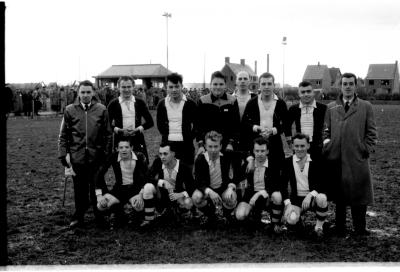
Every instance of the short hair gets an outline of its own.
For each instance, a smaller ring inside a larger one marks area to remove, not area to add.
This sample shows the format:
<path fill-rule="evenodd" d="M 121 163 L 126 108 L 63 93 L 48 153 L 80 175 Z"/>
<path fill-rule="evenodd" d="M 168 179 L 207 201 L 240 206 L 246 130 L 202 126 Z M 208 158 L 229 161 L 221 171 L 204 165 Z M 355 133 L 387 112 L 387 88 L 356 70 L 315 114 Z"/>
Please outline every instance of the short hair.
<path fill-rule="evenodd" d="M 78 86 L 77 90 L 79 91 L 81 86 L 88 86 L 92 87 L 93 92 L 95 90 L 94 86 L 92 82 L 88 80 L 83 80 L 85 81 L 81 81 Z"/>
<path fill-rule="evenodd" d="M 357 79 L 355 75 L 356 74 L 350 73 L 344 73 L 341 77 L 340 82 L 340 86 L 342 83 L 342 79 L 345 78 L 354 78 L 354 82 L 356 86 L 357 84 Z"/>
<path fill-rule="evenodd" d="M 292 140 L 294 141 L 296 139 L 303 140 L 301 139 L 306 139 L 307 143 L 310 143 L 310 139 L 308 135 L 303 133 L 297 133 L 293 136 Z"/>
<path fill-rule="evenodd" d="M 181 75 L 177 73 L 173 73 L 167 76 L 167 82 L 170 81 L 174 84 L 176 84 L 181 83 L 182 85 L 183 79 L 182 75 Z"/>
<path fill-rule="evenodd" d="M 168 146 L 170 151 L 174 152 L 175 154 L 177 150 L 177 146 L 176 143 L 175 143 L 171 141 L 162 141 L 160 145 L 160 148 L 163 148 Z"/>
<path fill-rule="evenodd" d="M 128 142 L 131 147 L 133 146 L 132 141 L 131 143 L 131 138 L 126 136 L 122 136 L 118 138 L 118 144 L 121 142 Z"/>
<path fill-rule="evenodd" d="M 245 73 L 249 76 L 247 77 L 250 77 L 250 75 L 247 71 L 243 70 L 239 71 L 236 75 L 237 77 L 239 73 Z"/>
<path fill-rule="evenodd" d="M 121 76 L 118 80 L 117 85 L 120 86 L 120 82 L 123 81 L 130 81 L 132 82 L 132 86 L 135 86 L 135 82 L 133 77 L 131 76 Z"/>
<path fill-rule="evenodd" d="M 308 81 L 301 81 L 298 86 L 300 88 L 301 87 L 305 87 L 312 86 L 310 82 Z"/>
<path fill-rule="evenodd" d="M 205 138 L 205 143 L 207 139 L 210 139 L 212 141 L 219 141 L 221 144 L 221 142 L 223 138 L 222 134 L 219 133 L 215 131 L 210 131 L 206 133 Z"/>
<path fill-rule="evenodd" d="M 274 85 L 275 83 L 275 79 L 273 75 L 274 74 L 268 73 L 270 72 L 266 72 L 262 74 L 261 74 L 259 78 L 259 83 L 262 77 L 263 78 L 272 78 L 273 82 Z"/>
<path fill-rule="evenodd" d="M 211 77 L 211 81 L 213 81 L 214 78 L 219 78 L 223 79 L 226 84 L 226 77 L 221 73 L 223 72 L 218 71 L 214 71 L 216 72 L 212 73 Z"/>
<path fill-rule="evenodd" d="M 263 144 L 267 145 L 267 149 L 268 149 L 269 141 L 267 138 L 263 137 L 258 137 L 254 139 L 253 142 L 253 148 L 255 144 L 261 145 L 265 145 Z"/>

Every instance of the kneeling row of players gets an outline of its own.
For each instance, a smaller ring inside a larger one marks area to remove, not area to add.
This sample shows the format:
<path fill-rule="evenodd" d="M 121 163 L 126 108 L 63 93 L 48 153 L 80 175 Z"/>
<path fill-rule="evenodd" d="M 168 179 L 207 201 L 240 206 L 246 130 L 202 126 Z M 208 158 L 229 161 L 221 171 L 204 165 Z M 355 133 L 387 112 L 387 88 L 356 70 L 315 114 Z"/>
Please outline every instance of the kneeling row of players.
<path fill-rule="evenodd" d="M 197 156 L 194 167 L 194 179 L 191 168 L 175 157 L 175 146 L 170 142 L 160 144 L 159 154 L 148 171 L 144 155 L 133 151 L 129 140 L 122 138 L 118 144 L 118 152 L 114 153 L 101 167 L 95 176 L 96 186 L 97 207 L 99 211 L 120 213 L 124 204 L 129 203 L 136 212 L 144 212 L 143 222 L 139 225 L 143 228 L 150 227 L 154 222 L 158 210 L 164 211 L 170 209 L 183 218 L 189 218 L 196 214 L 202 225 L 212 224 L 216 219 L 228 221 L 233 220 L 244 221 L 251 215 L 258 221 L 266 221 L 268 215 L 274 233 L 280 233 L 283 229 L 283 223 L 296 224 L 304 212 L 311 210 L 316 213 L 315 233 L 319 236 L 323 236 L 323 225 L 327 216 L 328 202 L 319 174 L 320 168 L 308 155 L 309 141 L 306 135 L 298 134 L 293 137 L 294 154 L 285 160 L 283 164 L 268 160 L 268 140 L 262 137 L 255 139 L 252 157 L 247 158 L 241 153 L 230 151 L 221 153 L 221 143 L 222 137 L 219 133 L 211 131 L 205 137 L 205 152 Z M 111 165 L 113 168 L 116 182 L 109 192 L 103 178 Z M 288 191 L 290 185 L 290 196 Z"/>

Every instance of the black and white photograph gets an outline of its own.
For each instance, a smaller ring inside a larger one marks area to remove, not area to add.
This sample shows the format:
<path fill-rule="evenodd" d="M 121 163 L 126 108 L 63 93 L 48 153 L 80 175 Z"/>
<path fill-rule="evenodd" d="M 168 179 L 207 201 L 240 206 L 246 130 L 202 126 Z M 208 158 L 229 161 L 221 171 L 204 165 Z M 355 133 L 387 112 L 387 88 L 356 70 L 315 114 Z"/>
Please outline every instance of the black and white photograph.
<path fill-rule="evenodd" d="M 0 270 L 47 270 L 134 269 L 139 271 L 164 270 L 272 270 L 297 269 L 305 271 L 327 269 L 394 271 L 400 267 L 400 80 L 399 76 L 400 42 L 400 2 L 393 0 L 263 0 L 233 1 L 127 0 L 8 0 L 0 3 L 0 82 L 3 86 L 1 125 L 2 178 L 0 188 Z"/>

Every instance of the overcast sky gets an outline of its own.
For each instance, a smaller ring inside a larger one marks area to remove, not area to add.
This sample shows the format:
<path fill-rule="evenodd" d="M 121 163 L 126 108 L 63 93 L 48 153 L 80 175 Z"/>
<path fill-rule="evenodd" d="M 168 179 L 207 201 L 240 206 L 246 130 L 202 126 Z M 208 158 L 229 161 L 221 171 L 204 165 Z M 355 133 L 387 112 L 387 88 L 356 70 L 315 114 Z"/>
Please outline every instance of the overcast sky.
<path fill-rule="evenodd" d="M 56 82 L 66 84 L 78 80 L 91 79 L 114 64 L 144 64 L 149 63 L 166 65 L 166 17 L 161 16 L 165 11 L 173 15 L 168 21 L 169 28 L 169 69 L 182 74 L 185 82 L 203 82 L 204 66 L 206 82 L 209 82 L 211 72 L 222 69 L 226 55 L 230 57 L 231 62 L 239 63 L 242 58 L 254 69 L 254 61 L 258 62 L 258 75 L 267 70 L 267 54 L 270 53 L 270 70 L 275 76 L 277 82 L 281 82 L 285 70 L 285 82 L 295 86 L 301 80 L 307 65 L 320 63 L 340 68 L 341 72 L 353 72 L 364 79 L 370 63 L 393 63 L 400 58 L 400 2 L 393 0 L 338 0 L 334 1 L 290 0 L 269 1 L 263 0 L 220 1 L 214 0 L 190 1 L 147 0 L 79 1 L 11 0 L 6 2 L 6 83 L 36 82 Z M 287 36 L 287 45 L 282 45 L 282 37 Z"/>

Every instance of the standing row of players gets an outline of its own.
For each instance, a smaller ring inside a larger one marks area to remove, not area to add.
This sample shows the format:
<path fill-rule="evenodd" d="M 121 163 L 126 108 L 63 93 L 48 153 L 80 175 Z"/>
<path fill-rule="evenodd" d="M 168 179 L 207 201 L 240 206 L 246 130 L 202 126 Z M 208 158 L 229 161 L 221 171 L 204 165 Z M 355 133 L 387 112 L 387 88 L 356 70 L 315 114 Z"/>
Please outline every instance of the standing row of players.
<path fill-rule="evenodd" d="M 352 74 L 344 74 L 342 80 L 342 93 L 336 101 L 326 106 L 315 101 L 311 84 L 305 81 L 299 84 L 300 103 L 287 110 L 286 103 L 275 95 L 274 76 L 267 72 L 259 77 L 260 95 L 252 94 L 248 91 L 249 75 L 245 72 L 239 72 L 237 76 L 238 89 L 234 96 L 227 94 L 225 77 L 218 71 L 211 76 L 211 93 L 200 98 L 198 105 L 182 94 L 182 78 L 178 73 L 167 77 L 168 96 L 157 105 L 157 125 L 162 137 L 160 155 L 147 172 L 148 156 L 143 131 L 153 126 L 153 120 L 144 102 L 132 95 L 134 81 L 127 76 L 119 79 L 120 97 L 110 102 L 108 109 L 92 101 L 93 87 L 90 82 L 84 81 L 79 87 L 79 99 L 76 104 L 68 106 L 64 115 L 59 141 L 60 157 L 63 165 L 74 169 L 75 213 L 70 226 L 82 225 L 90 193 L 97 220 L 102 221 L 102 211 L 112 208 L 118 210 L 121 203 L 129 201 L 136 211 L 144 210 L 143 228 L 152 223 L 156 206 L 163 208 L 169 207 L 171 203 L 178 203 L 178 208 L 189 211 L 196 207 L 208 222 L 216 214 L 225 219 L 232 217 L 242 221 L 251 213 L 260 216 L 270 209 L 274 232 L 281 232 L 282 212 L 287 222 L 296 223 L 300 214 L 311 207 L 316 209 L 317 217 L 315 232 L 321 237 L 328 204 L 326 192 L 330 193 L 336 202 L 336 227 L 339 234 L 345 232 L 345 218 L 346 206 L 351 206 L 356 234 L 366 234 L 365 219 L 366 206 L 372 202 L 372 189 L 369 171 L 368 158 L 376 141 L 376 132 L 371 104 L 356 97 L 356 77 Z M 104 174 L 112 164 L 117 181 L 114 188 L 108 193 L 104 180 Z M 295 154 L 286 160 L 283 149 L 282 133 Z M 111 128 L 119 151 L 111 156 Z M 332 171 L 335 175 L 320 176 L 321 169 Z M 291 138 L 293 122 L 298 133 L 295 137 Z M 194 138 L 199 149 L 195 157 Z M 362 161 L 351 159 L 359 155 Z M 191 177 L 193 163 L 195 176 Z M 292 196 L 288 196 L 288 183 Z M 306 154 L 309 146 L 310 155 Z"/>

